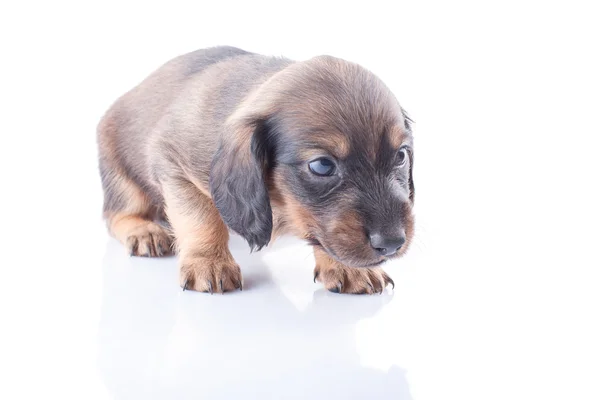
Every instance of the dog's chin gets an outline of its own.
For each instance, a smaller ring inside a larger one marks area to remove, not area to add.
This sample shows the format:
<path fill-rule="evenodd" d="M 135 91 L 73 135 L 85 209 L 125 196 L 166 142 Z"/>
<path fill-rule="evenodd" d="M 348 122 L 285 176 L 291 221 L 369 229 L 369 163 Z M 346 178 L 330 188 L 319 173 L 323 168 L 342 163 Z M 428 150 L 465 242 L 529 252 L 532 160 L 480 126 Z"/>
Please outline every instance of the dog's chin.
<path fill-rule="evenodd" d="M 369 260 L 361 260 L 356 258 L 340 257 L 337 252 L 332 249 L 328 246 L 323 244 L 322 242 L 315 238 L 311 238 L 307 241 L 314 247 L 317 247 L 325 251 L 331 258 L 340 263 L 346 266 L 356 268 L 373 268 L 381 265 L 388 260 L 384 258 L 373 259 Z"/>
<path fill-rule="evenodd" d="M 337 257 L 336 255 L 331 252 L 326 250 L 329 255 L 334 259 L 340 263 L 348 267 L 357 268 L 372 268 L 380 266 L 385 263 L 387 259 L 363 260 L 354 259 Z"/>
<path fill-rule="evenodd" d="M 382 259 L 373 263 L 359 264 L 354 265 L 350 263 L 345 263 L 346 266 L 357 268 L 372 268 L 380 266 L 386 262 L 387 261 L 389 261 L 386 259 Z"/>

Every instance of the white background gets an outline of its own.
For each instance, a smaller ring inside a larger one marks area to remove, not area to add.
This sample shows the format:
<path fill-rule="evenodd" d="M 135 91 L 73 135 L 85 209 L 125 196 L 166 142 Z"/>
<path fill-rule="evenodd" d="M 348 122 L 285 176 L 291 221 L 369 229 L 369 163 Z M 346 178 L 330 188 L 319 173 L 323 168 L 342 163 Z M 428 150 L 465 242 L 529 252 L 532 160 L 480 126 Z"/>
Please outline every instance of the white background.
<path fill-rule="evenodd" d="M 600 93 L 599 13 L 594 1 L 310 2 L 121 2 L 39 2 L 4 2 L 0 7 L 0 169 L 2 189 L 0 368 L 2 398 L 126 399 L 149 398 L 272 398 L 514 399 L 600 399 L 600 286 L 598 164 Z M 242 241 L 234 237 L 232 247 L 249 287 L 240 294 L 213 296 L 178 291 L 176 260 L 133 260 L 107 235 L 100 217 L 102 196 L 96 169 L 95 126 L 111 102 L 168 59 L 193 49 L 222 44 L 300 60 L 326 53 L 360 63 L 382 77 L 415 120 L 417 241 L 406 258 L 386 266 L 397 287 L 381 296 L 335 296 L 312 283 L 313 262 L 308 247 L 288 239 L 251 257 Z"/>

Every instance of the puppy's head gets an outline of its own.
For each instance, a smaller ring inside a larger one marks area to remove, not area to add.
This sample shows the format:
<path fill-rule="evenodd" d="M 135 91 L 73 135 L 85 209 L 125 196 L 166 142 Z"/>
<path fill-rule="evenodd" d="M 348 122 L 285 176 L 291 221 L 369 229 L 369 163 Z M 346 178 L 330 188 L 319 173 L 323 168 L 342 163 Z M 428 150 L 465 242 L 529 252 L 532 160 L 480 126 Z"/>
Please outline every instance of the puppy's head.
<path fill-rule="evenodd" d="M 294 64 L 274 76 L 251 95 L 229 120 L 230 135 L 225 138 L 214 158 L 211 173 L 211 192 L 216 205 L 228 226 L 247 240 L 252 247 L 260 248 L 270 242 L 273 226 L 273 205 L 281 222 L 314 245 L 321 247 L 333 258 L 348 266 L 363 267 L 374 266 L 406 252 L 414 231 L 413 203 L 414 197 L 412 138 L 409 119 L 387 87 L 371 73 L 357 65 L 331 57 L 318 57 L 308 61 Z"/>

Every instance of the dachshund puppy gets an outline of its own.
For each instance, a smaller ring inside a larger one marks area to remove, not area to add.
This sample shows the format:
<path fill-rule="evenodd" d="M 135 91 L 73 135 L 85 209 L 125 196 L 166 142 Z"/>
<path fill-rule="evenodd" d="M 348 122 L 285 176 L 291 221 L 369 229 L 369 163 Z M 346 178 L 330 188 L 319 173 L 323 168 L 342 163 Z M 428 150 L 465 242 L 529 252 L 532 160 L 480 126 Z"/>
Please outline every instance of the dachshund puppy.
<path fill-rule="evenodd" d="M 353 63 L 325 55 L 300 62 L 254 54 L 232 47 L 218 47 L 195 51 L 169 61 L 114 103 L 98 125 L 99 167 L 104 193 L 104 214 L 110 233 L 127 247 L 132 255 L 157 257 L 175 250 L 179 256 L 180 284 L 185 289 L 214 293 L 242 289 L 242 275 L 228 248 L 229 230 L 242 236 L 257 251 L 281 234 L 295 234 L 313 246 L 316 263 L 314 277 L 332 292 L 366 294 L 381 292 L 392 281 L 378 265 L 407 251 L 414 231 L 413 143 L 409 118 L 387 87 L 372 73 Z"/>

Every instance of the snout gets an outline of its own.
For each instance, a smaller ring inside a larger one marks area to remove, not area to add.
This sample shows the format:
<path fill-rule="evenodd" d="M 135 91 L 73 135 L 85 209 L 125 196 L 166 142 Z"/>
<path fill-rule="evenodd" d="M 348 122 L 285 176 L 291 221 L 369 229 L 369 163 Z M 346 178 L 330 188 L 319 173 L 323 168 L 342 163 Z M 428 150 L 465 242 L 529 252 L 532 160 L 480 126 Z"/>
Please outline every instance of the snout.
<path fill-rule="evenodd" d="M 377 254 L 383 256 L 391 256 L 397 253 L 402 247 L 406 241 L 406 235 L 404 229 L 394 234 L 385 234 L 378 232 L 376 232 L 369 234 L 369 238 L 370 244 Z"/>
<path fill-rule="evenodd" d="M 387 212 L 380 218 L 374 218 L 370 215 L 361 214 L 358 210 L 362 207 L 356 206 L 336 215 L 330 222 L 322 225 L 321 231 L 317 230 L 311 235 L 318 239 L 318 244 L 335 259 L 341 263 L 350 267 L 373 267 L 381 264 L 390 259 L 398 257 L 405 253 L 411 241 L 413 232 L 413 218 L 410 208 L 403 209 L 401 203 L 394 212 Z"/>

